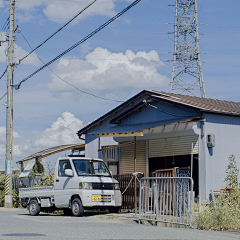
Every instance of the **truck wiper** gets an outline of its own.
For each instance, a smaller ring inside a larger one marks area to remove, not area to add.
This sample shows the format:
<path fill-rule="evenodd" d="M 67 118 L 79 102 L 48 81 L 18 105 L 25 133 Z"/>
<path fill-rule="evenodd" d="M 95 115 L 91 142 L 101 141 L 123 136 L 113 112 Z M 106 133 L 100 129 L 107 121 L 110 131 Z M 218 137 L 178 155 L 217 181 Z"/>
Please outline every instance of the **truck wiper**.
<path fill-rule="evenodd" d="M 110 175 L 100 174 L 95 174 L 95 176 L 99 176 L 110 177 Z"/>
<path fill-rule="evenodd" d="M 90 176 L 92 176 L 92 174 L 82 172 L 78 172 L 79 177 L 80 175 L 84 175 L 85 177 L 85 175 Z"/>

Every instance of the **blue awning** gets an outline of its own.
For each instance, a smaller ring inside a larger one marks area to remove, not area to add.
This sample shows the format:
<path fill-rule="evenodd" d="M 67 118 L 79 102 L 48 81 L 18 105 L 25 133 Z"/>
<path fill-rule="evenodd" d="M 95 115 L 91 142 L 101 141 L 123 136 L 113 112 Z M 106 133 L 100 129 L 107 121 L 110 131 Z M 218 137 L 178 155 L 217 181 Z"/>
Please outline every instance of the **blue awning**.
<path fill-rule="evenodd" d="M 197 116 L 195 117 L 190 117 L 174 119 L 165 120 L 154 122 L 150 122 L 138 124 L 124 125 L 119 125 L 107 128 L 100 130 L 89 132 L 88 133 L 88 134 L 97 135 L 102 134 L 100 135 L 107 134 L 105 135 L 112 134 L 121 134 L 132 133 L 141 132 L 144 130 L 145 130 L 162 126 L 171 124 L 183 122 L 187 122 L 198 121 L 202 119 L 201 117 Z"/>

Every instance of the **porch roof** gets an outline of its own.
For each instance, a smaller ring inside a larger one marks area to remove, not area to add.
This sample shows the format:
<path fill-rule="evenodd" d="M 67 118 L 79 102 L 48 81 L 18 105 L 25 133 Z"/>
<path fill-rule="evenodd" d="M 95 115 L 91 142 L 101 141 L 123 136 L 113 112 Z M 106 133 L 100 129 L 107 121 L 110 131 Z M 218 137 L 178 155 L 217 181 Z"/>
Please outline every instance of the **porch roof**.
<path fill-rule="evenodd" d="M 138 134 L 143 132 L 144 130 L 172 124 L 187 122 L 198 121 L 202 120 L 202 117 L 200 116 L 198 117 L 193 117 L 173 119 L 166 120 L 153 122 L 143 123 L 139 124 L 123 125 L 119 125 L 100 130 L 96 131 L 89 132 L 88 134 L 103 136 L 122 136 L 132 134 L 132 136 L 141 136 Z"/>
<path fill-rule="evenodd" d="M 85 144 L 69 144 L 67 145 L 63 145 L 57 146 L 43 150 L 39 152 L 33 154 L 25 158 L 18 161 L 17 163 L 26 162 L 36 158 L 41 159 L 59 152 L 65 151 L 73 149 L 85 149 Z"/>

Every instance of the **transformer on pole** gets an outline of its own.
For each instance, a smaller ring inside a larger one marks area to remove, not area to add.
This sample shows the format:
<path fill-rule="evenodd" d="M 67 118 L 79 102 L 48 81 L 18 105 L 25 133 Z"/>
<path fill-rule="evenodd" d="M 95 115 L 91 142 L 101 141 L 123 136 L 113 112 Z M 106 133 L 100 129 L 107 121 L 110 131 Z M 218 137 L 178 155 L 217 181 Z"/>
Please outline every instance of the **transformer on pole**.
<path fill-rule="evenodd" d="M 12 176 L 13 156 L 12 151 L 14 150 L 12 149 L 13 143 L 13 83 L 14 85 L 13 78 L 15 65 L 14 62 L 14 47 L 15 35 L 14 37 L 15 30 L 14 26 L 15 20 L 14 15 L 15 17 L 15 0 L 10 0 L 10 6 L 9 29 L 9 35 L 7 36 L 8 46 L 7 52 L 8 58 L 8 68 L 7 73 L 8 71 L 7 92 L 7 107 L 6 140 L 6 149 L 5 172 L 5 207 L 12 207 Z"/>
<path fill-rule="evenodd" d="M 206 97 L 205 89 L 201 65 L 199 46 L 198 22 L 197 9 L 197 0 L 175 0 L 175 12 L 174 35 L 174 52 L 173 54 L 174 58 L 173 60 L 172 77 L 170 84 L 170 93 L 174 93 L 178 94 L 187 93 L 194 96 L 200 96 L 204 98 Z"/>

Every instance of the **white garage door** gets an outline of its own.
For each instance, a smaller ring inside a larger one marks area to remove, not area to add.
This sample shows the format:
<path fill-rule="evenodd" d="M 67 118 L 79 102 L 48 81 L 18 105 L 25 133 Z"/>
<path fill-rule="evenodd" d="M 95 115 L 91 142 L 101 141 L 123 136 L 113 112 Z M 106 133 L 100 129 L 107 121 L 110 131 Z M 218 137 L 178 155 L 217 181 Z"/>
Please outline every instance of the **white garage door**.
<path fill-rule="evenodd" d="M 169 138 L 157 139 L 153 139 L 149 140 L 149 158 L 160 157 L 170 156 L 185 155 L 191 154 L 192 144 L 193 142 L 193 154 L 198 154 L 198 135 L 192 135 L 188 136 L 176 137 Z"/>

